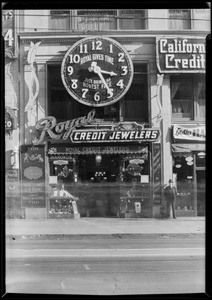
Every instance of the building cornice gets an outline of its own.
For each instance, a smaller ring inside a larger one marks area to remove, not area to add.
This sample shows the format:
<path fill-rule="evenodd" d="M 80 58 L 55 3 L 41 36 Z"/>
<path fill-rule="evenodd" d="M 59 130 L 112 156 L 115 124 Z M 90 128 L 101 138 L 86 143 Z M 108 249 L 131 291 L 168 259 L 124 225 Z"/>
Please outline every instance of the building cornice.
<path fill-rule="evenodd" d="M 79 32 L 81 31 L 75 32 L 65 31 L 57 32 L 53 31 L 43 32 L 19 32 L 19 37 L 22 42 L 28 44 L 30 40 L 35 42 L 40 41 L 44 44 L 45 43 L 66 43 L 75 42 L 80 39 L 90 36 L 106 36 L 114 39 L 120 42 L 125 43 L 136 43 L 143 42 L 150 43 L 154 42 L 155 38 L 158 36 L 175 36 L 198 37 L 203 38 L 207 36 L 210 32 L 202 31 L 197 31 L 187 30 L 181 31 L 177 30 L 151 31 L 153 30 L 125 31 L 119 31 L 115 31 L 105 32 L 104 31 L 98 32 Z"/>

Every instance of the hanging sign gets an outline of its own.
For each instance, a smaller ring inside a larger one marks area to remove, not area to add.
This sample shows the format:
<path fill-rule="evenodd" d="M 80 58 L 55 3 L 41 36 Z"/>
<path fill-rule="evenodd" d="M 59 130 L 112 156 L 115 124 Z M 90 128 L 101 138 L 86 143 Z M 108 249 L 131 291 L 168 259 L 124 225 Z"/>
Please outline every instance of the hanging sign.
<path fill-rule="evenodd" d="M 46 207 L 45 194 L 45 159 L 44 146 L 31 146 L 25 145 L 21 147 L 21 152 L 20 150 L 21 158 L 21 181 L 22 207 Z"/>
<path fill-rule="evenodd" d="M 205 39 L 201 38 L 189 38 L 185 37 L 183 38 L 175 37 L 169 38 L 171 37 L 156 37 L 156 51 L 157 65 L 159 72 L 164 73 L 186 73 L 205 72 L 205 62 L 206 50 Z"/>
<path fill-rule="evenodd" d="M 174 140 L 178 140 L 197 141 L 201 141 L 205 142 L 206 133 L 206 129 L 204 125 L 199 126 L 197 125 L 191 126 L 193 125 L 173 125 L 173 136 Z"/>
<path fill-rule="evenodd" d="M 118 124 L 114 125 L 109 125 L 105 122 L 97 123 L 96 118 L 94 120 L 95 110 L 90 111 L 86 117 L 82 117 L 67 121 L 63 122 L 57 123 L 55 118 L 51 116 L 42 119 L 36 123 L 36 127 L 41 133 L 39 138 L 34 140 L 33 143 L 35 145 L 41 144 L 44 140 L 45 137 L 55 140 L 71 141 L 73 143 L 79 143 L 86 142 L 84 143 L 101 142 L 152 142 L 158 140 L 160 133 L 160 129 L 148 128 L 144 128 L 144 126 L 135 122 L 122 122 Z M 104 129 L 106 124 L 110 129 Z M 96 128 L 98 124 L 99 129 Z"/>

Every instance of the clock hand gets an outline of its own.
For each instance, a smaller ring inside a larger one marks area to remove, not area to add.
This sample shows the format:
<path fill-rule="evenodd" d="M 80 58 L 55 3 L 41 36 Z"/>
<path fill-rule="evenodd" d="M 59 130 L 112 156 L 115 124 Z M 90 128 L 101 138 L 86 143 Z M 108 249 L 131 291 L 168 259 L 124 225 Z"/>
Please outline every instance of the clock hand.
<path fill-rule="evenodd" d="M 102 76 L 100 69 L 101 71 L 100 67 L 96 66 L 94 68 L 94 72 L 97 73 L 104 84 L 109 94 L 111 91 L 111 90 L 108 86 L 103 76 L 103 74 Z"/>
<path fill-rule="evenodd" d="M 102 73 L 109 74 L 110 76 L 114 76 L 117 75 L 115 72 L 111 71 L 112 72 L 105 71 L 100 69 L 101 74 Z"/>

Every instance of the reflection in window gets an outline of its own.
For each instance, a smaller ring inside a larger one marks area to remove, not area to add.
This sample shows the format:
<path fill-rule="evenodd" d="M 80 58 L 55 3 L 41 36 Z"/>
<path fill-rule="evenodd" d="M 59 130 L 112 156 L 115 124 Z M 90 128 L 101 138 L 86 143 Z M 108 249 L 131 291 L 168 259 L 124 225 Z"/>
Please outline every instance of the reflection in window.
<path fill-rule="evenodd" d="M 169 12 L 169 29 L 179 29 L 177 30 L 186 29 L 191 29 L 190 12 L 190 10 L 172 9 L 170 9 Z"/>

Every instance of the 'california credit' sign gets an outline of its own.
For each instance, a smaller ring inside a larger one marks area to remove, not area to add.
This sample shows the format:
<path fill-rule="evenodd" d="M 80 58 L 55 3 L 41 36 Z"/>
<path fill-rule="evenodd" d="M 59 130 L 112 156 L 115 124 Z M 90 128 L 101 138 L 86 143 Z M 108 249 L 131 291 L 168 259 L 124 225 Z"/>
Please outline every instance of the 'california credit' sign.
<path fill-rule="evenodd" d="M 205 39 L 197 38 L 189 38 L 185 37 L 183 38 L 175 37 L 169 38 L 171 37 L 156 37 L 156 49 L 157 65 L 159 72 L 164 73 L 177 73 L 182 72 L 180 73 L 199 72 L 205 72 L 205 60 L 206 50 Z"/>

